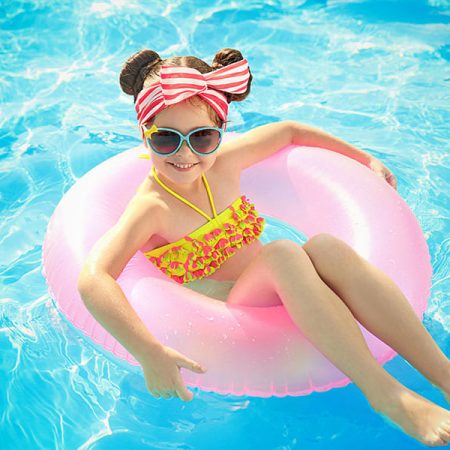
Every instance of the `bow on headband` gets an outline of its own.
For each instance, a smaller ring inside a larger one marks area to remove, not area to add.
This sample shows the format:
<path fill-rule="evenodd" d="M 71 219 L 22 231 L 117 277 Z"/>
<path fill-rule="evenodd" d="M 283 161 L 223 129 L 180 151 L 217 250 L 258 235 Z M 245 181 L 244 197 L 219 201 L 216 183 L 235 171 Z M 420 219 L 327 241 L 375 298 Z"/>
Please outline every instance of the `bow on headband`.
<path fill-rule="evenodd" d="M 248 60 L 244 59 L 214 71 L 203 74 L 193 68 L 181 66 L 161 66 L 160 80 L 144 89 L 138 94 L 135 106 L 139 125 L 143 124 L 168 106 L 175 104 L 195 95 L 199 95 L 212 106 L 222 120 L 226 120 L 228 112 L 228 103 L 225 95 L 218 91 L 238 94 L 246 92 L 249 76 Z"/>

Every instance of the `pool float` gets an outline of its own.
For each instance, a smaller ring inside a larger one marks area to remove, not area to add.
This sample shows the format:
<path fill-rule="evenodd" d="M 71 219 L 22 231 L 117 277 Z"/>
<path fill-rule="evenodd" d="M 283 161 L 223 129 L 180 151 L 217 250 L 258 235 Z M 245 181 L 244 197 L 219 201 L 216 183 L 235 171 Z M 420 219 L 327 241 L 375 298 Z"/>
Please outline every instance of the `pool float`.
<path fill-rule="evenodd" d="M 186 385 L 223 394 L 246 395 L 262 397 L 306 395 L 314 391 L 324 391 L 349 384 L 351 380 L 310 343 L 291 319 L 283 305 L 261 306 L 256 295 L 241 304 L 231 305 L 188 288 L 165 275 L 139 251 L 131 259 L 117 280 L 129 301 L 151 332 L 158 340 L 206 366 L 209 370 L 201 375 L 181 367 L 180 372 Z M 407 204 L 390 185 L 365 166 L 336 152 L 320 148 L 290 145 L 242 172 L 241 177 L 241 191 L 253 201 L 267 225 L 260 241 L 271 228 L 278 238 L 298 239 L 301 234 L 309 238 L 319 233 L 329 233 L 345 241 L 362 256 L 382 270 L 397 283 L 419 317 L 423 317 L 430 291 L 432 270 L 428 248 L 418 221 Z M 86 173 L 66 192 L 50 218 L 42 249 L 43 273 L 50 293 L 61 313 L 98 347 L 130 369 L 139 370 L 138 361 L 97 322 L 84 305 L 77 289 L 77 277 L 90 248 L 118 219 L 140 183 L 151 169 L 151 160 L 139 157 L 148 150 L 141 145 L 122 152 L 104 161 Z M 371 351 L 380 364 L 393 358 L 397 353 L 358 323 Z M 224 142 L 239 134 L 229 132 L 224 134 Z"/>

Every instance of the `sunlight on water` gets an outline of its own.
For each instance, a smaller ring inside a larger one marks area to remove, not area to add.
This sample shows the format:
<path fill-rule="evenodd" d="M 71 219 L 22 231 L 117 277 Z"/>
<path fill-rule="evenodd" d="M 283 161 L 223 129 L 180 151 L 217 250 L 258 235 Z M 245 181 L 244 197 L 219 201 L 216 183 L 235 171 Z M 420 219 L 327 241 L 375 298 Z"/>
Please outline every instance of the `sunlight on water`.
<path fill-rule="evenodd" d="M 1 113 L 0 148 L 1 280 L 0 313 L 0 440 L 2 449 L 206 449 L 231 448 L 242 449 L 419 448 L 423 447 L 383 421 L 372 410 L 356 385 L 304 397 L 264 398 L 225 396 L 194 390 L 194 401 L 156 400 L 147 391 L 141 372 L 106 356 L 60 315 L 50 296 L 41 272 L 42 243 L 50 215 L 66 191 L 87 171 L 109 157 L 139 144 L 132 99 L 121 91 L 118 79 L 124 61 L 139 49 L 152 48 L 163 57 L 193 54 L 211 63 L 216 52 L 224 47 L 238 48 L 248 60 L 253 76 L 252 93 L 244 102 L 231 104 L 228 130 L 241 132 L 274 121 L 291 119 L 317 126 L 375 155 L 396 174 L 399 192 L 420 221 L 432 257 L 433 285 L 424 324 L 445 353 L 450 354 L 449 246 L 448 201 L 449 183 L 449 119 L 450 47 L 448 39 L 450 3 L 446 0 L 268 1 L 140 2 L 133 0 L 54 2 L 14 0 L 0 3 L 0 44 L 2 59 L 0 78 Z M 443 406 L 443 397 L 407 362 L 398 355 L 384 367 L 407 386 Z M 286 223 L 268 216 L 262 243 L 285 237 L 304 244 L 308 237 Z"/>

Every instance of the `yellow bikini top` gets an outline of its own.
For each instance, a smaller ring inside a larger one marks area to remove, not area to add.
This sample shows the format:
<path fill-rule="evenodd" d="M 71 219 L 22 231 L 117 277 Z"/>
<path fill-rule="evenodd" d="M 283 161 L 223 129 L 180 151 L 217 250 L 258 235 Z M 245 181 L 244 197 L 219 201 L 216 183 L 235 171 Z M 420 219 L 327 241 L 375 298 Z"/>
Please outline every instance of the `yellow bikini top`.
<path fill-rule="evenodd" d="M 253 205 L 244 194 L 235 200 L 224 210 L 217 214 L 208 182 L 204 173 L 201 174 L 205 186 L 214 216 L 213 219 L 200 209 L 165 185 L 159 178 L 153 165 L 152 174 L 158 183 L 171 194 L 191 207 L 208 219 L 209 221 L 177 241 L 149 251 L 143 254 L 164 273 L 181 284 L 205 277 L 213 273 L 244 244 L 248 244 L 258 238 L 264 229 L 265 219 L 259 216 Z"/>

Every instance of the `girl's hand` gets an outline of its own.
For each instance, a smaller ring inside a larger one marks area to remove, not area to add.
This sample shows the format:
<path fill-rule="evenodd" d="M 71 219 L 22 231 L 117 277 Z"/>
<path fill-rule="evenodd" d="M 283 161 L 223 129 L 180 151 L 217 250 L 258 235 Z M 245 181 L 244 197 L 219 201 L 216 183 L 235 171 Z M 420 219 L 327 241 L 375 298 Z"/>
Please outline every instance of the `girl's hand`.
<path fill-rule="evenodd" d="M 377 159 L 373 157 L 372 158 L 367 166 L 372 170 L 378 175 L 384 179 L 395 189 L 397 189 L 397 181 L 395 176 L 382 162 Z"/>
<path fill-rule="evenodd" d="M 193 393 L 185 387 L 180 372 L 179 368 L 184 367 L 197 373 L 205 373 L 207 369 L 203 369 L 201 365 L 170 347 L 166 346 L 162 346 L 160 350 L 152 352 L 140 358 L 140 363 L 143 369 L 147 388 L 157 399 L 161 396 L 166 399 L 173 397 L 177 397 L 183 400 L 190 401 L 193 397 Z"/>

